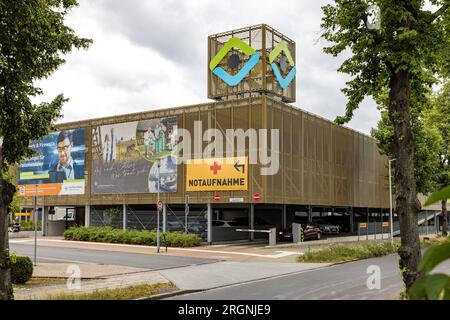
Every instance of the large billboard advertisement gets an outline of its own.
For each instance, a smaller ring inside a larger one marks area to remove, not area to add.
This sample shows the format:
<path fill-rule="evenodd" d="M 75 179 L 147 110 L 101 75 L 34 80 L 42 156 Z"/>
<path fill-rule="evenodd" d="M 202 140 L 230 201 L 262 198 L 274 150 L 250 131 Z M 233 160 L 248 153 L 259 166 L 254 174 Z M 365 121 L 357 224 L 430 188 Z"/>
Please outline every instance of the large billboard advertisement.
<path fill-rule="evenodd" d="M 177 143 L 177 117 L 169 117 L 165 118 L 152 119 L 93 127 L 92 132 L 92 194 L 104 194 L 157 193 L 158 174 L 157 161 L 160 160 L 160 192 L 177 192 L 177 160 L 175 147 Z"/>
<path fill-rule="evenodd" d="M 229 157 L 227 158 L 195 159 L 187 161 L 186 181 L 187 179 L 186 191 L 227 191 L 248 190 L 248 157 Z"/>
<path fill-rule="evenodd" d="M 38 141 L 33 141 L 29 144 L 29 148 L 35 151 L 35 156 L 29 159 L 23 160 L 18 167 L 19 178 L 18 182 L 19 186 L 19 194 L 22 196 L 34 196 L 37 190 L 39 196 L 46 195 L 80 195 L 85 193 L 85 160 L 86 148 L 85 143 L 86 133 L 84 128 L 79 129 L 65 130 L 51 133 Z"/>

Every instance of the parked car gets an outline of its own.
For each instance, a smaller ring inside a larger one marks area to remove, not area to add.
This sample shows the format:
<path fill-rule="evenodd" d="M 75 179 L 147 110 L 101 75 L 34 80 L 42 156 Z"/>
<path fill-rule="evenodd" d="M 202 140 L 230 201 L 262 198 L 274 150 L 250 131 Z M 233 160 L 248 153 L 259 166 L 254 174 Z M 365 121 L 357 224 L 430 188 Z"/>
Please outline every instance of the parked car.
<path fill-rule="evenodd" d="M 304 240 L 309 240 L 313 239 L 320 240 L 321 238 L 322 231 L 317 226 L 311 225 L 302 225 Z M 292 224 L 290 227 L 282 230 L 278 232 L 278 240 L 281 241 L 292 241 L 293 239 Z"/>
<path fill-rule="evenodd" d="M 337 234 L 340 232 L 340 228 L 339 225 L 330 224 L 323 220 L 315 220 L 312 225 L 314 225 L 320 228 L 321 232 L 325 234 Z"/>

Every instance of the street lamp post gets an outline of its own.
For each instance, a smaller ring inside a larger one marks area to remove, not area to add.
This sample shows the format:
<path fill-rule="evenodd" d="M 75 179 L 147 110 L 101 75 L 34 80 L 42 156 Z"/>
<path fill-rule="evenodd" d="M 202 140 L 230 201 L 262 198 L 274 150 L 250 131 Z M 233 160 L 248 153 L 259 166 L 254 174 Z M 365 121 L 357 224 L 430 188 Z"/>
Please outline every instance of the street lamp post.
<path fill-rule="evenodd" d="M 159 206 L 160 196 L 160 159 L 158 159 L 157 162 L 158 175 L 157 190 L 157 253 L 161 252 L 160 251 L 160 214 L 158 206 Z"/>
<path fill-rule="evenodd" d="M 391 162 L 396 160 L 394 159 L 389 159 L 388 164 L 389 162 L 389 188 L 390 206 L 390 230 L 391 240 L 391 244 L 393 244 L 393 206 L 392 201 L 393 203 L 392 194 L 392 186 L 391 179 L 392 181 L 391 174 Z"/>
<path fill-rule="evenodd" d="M 38 215 L 37 211 L 38 205 L 38 184 L 36 184 L 35 189 L 34 209 L 33 219 L 34 221 L 34 266 L 38 265 L 37 264 L 37 225 L 38 219 L 37 215 Z"/>

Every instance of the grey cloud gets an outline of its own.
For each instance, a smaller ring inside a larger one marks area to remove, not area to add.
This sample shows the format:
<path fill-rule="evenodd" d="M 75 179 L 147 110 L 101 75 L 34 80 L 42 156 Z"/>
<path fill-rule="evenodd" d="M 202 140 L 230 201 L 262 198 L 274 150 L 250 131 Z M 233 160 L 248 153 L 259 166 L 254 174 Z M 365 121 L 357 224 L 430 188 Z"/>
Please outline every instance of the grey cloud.
<path fill-rule="evenodd" d="M 331 120 L 344 113 L 346 100 L 340 90 L 349 78 L 336 72 L 344 57 L 336 59 L 323 53 L 324 41 L 320 41 L 321 7 L 329 2 L 325 0 L 313 1 L 284 0 L 276 3 L 272 1 L 248 1 L 236 0 L 220 2 L 216 1 L 183 1 L 131 0 L 127 1 L 115 0 L 80 0 L 80 10 L 90 10 L 89 18 L 94 18 L 105 33 L 120 34 L 134 45 L 157 52 L 161 57 L 172 62 L 177 68 L 177 74 L 168 74 L 160 75 L 159 82 L 169 82 L 172 77 L 177 77 L 185 89 L 185 95 L 198 96 L 198 102 L 206 101 L 207 39 L 207 35 L 260 23 L 267 23 L 296 41 L 298 73 L 297 80 L 297 101 L 296 105 Z M 90 66 L 86 68 L 94 72 L 101 86 L 112 87 L 119 87 L 130 93 L 130 98 L 152 84 L 156 79 L 141 79 L 136 82 L 130 81 L 131 75 L 125 75 L 103 68 Z M 368 101 L 362 105 L 351 125 L 368 133 L 371 126 L 375 126 L 378 114 Z M 158 102 L 150 97 L 148 101 L 152 104 Z M 148 61 L 149 65 L 159 61 Z M 135 107 L 140 101 L 133 101 Z"/>

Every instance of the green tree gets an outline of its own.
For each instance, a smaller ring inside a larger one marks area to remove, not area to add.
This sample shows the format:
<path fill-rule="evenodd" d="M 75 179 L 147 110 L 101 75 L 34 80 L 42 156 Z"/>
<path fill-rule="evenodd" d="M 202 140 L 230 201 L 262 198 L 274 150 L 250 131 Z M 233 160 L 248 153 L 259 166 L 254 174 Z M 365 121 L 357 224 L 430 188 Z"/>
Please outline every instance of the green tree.
<path fill-rule="evenodd" d="M 441 140 L 440 134 L 434 123 L 429 124 L 427 115 L 432 111 L 432 103 L 430 95 L 427 99 L 421 99 L 424 101 L 411 101 L 412 105 L 418 106 L 411 108 L 412 128 L 415 137 L 414 160 L 414 172 L 416 183 L 416 191 L 424 194 L 436 190 L 436 182 L 438 171 L 438 150 Z M 371 130 L 371 135 L 377 140 L 377 144 L 381 151 L 390 158 L 395 158 L 392 148 L 394 139 L 394 129 L 388 114 L 385 102 L 378 102 L 381 110 L 381 118 L 376 128 Z M 393 163 L 395 169 L 395 160 Z"/>
<path fill-rule="evenodd" d="M 436 190 L 444 188 L 446 186 L 450 185 L 450 81 L 445 82 L 443 87 L 432 99 L 432 108 L 425 116 L 426 126 L 437 129 L 439 136 L 438 144 L 435 150 L 437 151 L 436 164 L 437 171 L 435 176 L 436 180 Z M 443 218 L 443 225 L 442 232 L 444 236 L 448 236 L 448 224 L 447 203 L 447 199 L 441 199 L 441 214 Z"/>
<path fill-rule="evenodd" d="M 323 48 L 325 52 L 336 56 L 344 52 L 351 52 L 350 57 L 343 62 L 338 71 L 348 73 L 352 78 L 342 92 L 348 97 L 345 115 L 337 118 L 336 122 L 342 124 L 351 120 L 354 112 L 366 96 L 372 96 L 376 101 L 387 92 L 387 113 L 394 130 L 392 149 L 396 162 L 394 173 L 396 196 L 396 211 L 399 217 L 401 237 L 401 246 L 399 250 L 400 262 L 404 283 L 408 289 L 420 275 L 418 266 L 421 256 L 417 218 L 421 206 L 417 198 L 416 182 L 414 171 L 415 138 L 412 126 L 412 112 L 416 106 L 410 102 L 426 95 L 430 90 L 431 85 L 437 81 L 437 75 L 448 73 L 450 61 L 450 0 L 430 0 L 436 9 L 431 11 L 424 9 L 424 0 L 334 0 L 334 3 L 323 7 L 324 18 L 322 18 L 323 38 L 330 42 L 330 46 Z M 373 20 L 378 15 L 379 28 Z"/>
<path fill-rule="evenodd" d="M 8 169 L 23 159 L 32 155 L 32 151 L 28 147 L 29 141 L 41 138 L 51 130 L 53 122 L 59 117 L 62 105 L 66 99 L 60 94 L 50 103 L 33 104 L 31 98 L 42 94 L 42 90 L 35 85 L 35 81 L 48 77 L 64 62 L 62 55 L 68 53 L 74 48 L 87 48 L 92 40 L 77 37 L 72 29 L 64 25 L 64 20 L 70 9 L 77 5 L 77 0 L 0 0 L 0 181 L 0 300 L 13 298 L 11 282 L 7 225 L 8 213 L 8 208 L 13 199 L 16 188 L 7 177 Z"/>

